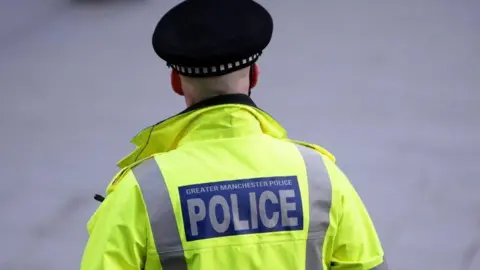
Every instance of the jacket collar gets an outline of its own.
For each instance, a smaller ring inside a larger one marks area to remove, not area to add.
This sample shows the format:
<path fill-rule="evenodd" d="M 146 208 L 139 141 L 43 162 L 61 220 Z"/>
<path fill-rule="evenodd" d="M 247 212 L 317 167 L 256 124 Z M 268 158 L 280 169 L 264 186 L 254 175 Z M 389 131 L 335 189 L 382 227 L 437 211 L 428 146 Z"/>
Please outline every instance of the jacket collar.
<path fill-rule="evenodd" d="M 204 112 L 219 106 L 236 105 L 245 109 L 255 116 L 261 126 L 262 132 L 272 137 L 308 147 L 312 148 L 326 156 L 335 163 L 335 157 L 325 149 L 317 145 L 295 140 L 288 139 L 285 129 L 274 119 L 268 114 L 258 108 L 248 95 L 234 94 L 215 97 L 196 104 L 186 109 L 178 114 L 145 129 L 136 135 L 131 141 L 137 148 L 131 153 L 116 164 L 122 169 L 119 175 L 125 169 L 142 160 L 158 153 L 166 152 L 175 148 L 175 141 L 178 134 L 194 119 Z"/>
<path fill-rule="evenodd" d="M 227 95 L 222 95 L 213 97 L 209 99 L 204 100 L 189 107 L 179 113 L 161 121 L 152 126 L 158 125 L 173 118 L 192 112 L 200 110 L 206 108 L 215 106 L 233 104 L 249 106 L 254 108 L 259 109 L 257 106 L 249 96 L 242 94 L 231 94 Z M 152 128 L 150 126 L 144 129 L 144 130 Z"/>
<path fill-rule="evenodd" d="M 258 108 L 251 98 L 249 96 L 242 94 L 231 94 L 227 95 L 222 95 L 211 98 L 195 104 L 189 107 L 180 113 L 181 114 L 209 107 L 219 105 L 234 104 L 250 106 L 256 108 Z"/>
<path fill-rule="evenodd" d="M 260 124 L 262 131 L 274 137 L 281 138 L 287 138 L 286 132 L 282 126 L 268 114 L 258 108 L 249 96 L 241 94 L 232 94 L 228 95 L 217 96 L 193 105 L 179 113 L 156 124 L 144 129 L 130 141 L 138 148 L 116 164 L 120 167 L 123 168 L 157 153 L 166 152 L 176 148 L 181 136 L 178 135 L 183 133 L 188 125 L 197 117 L 204 112 L 212 110 L 220 106 L 222 107 L 231 105 L 241 107 L 255 116 Z"/>

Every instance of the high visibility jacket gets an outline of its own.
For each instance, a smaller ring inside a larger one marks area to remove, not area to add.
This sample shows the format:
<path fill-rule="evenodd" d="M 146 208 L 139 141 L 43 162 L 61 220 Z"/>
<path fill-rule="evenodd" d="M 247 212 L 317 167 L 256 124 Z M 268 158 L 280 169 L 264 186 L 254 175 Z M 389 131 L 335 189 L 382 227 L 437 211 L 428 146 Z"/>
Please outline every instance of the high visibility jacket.
<path fill-rule="evenodd" d="M 335 164 L 335 158 L 321 147 L 288 139 L 285 130 L 270 116 L 256 107 L 246 95 L 228 95 L 202 102 L 175 116 L 142 131 L 131 141 L 137 146 L 136 150 L 118 163 L 121 169 L 107 188 L 107 195 L 87 225 L 90 235 L 81 265 L 81 270 L 128 270 L 132 269 L 159 270 L 220 270 L 233 269 L 252 270 L 257 269 L 266 270 L 387 269 L 383 259 L 383 250 L 371 220 L 361 200 L 347 178 Z"/>

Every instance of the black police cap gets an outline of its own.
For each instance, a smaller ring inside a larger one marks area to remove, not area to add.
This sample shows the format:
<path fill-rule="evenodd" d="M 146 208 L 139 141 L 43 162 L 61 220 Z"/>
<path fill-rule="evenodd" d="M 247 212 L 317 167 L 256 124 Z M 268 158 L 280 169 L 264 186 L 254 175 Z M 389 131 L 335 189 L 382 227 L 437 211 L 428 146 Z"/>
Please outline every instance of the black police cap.
<path fill-rule="evenodd" d="M 220 76 L 243 68 L 253 64 L 257 60 L 272 38 L 273 26 L 272 18 L 266 9 L 259 4 L 251 0 L 186 0 L 174 7 L 163 16 L 157 25 L 152 38 L 153 47 L 158 56 L 167 62 L 167 65 L 173 68 L 183 75 L 194 77 Z"/>

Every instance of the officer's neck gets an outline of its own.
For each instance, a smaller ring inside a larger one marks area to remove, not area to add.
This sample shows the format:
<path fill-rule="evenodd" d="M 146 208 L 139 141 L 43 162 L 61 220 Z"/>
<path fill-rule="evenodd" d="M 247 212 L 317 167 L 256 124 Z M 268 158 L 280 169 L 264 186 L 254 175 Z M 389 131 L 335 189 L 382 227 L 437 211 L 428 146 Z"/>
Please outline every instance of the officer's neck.
<path fill-rule="evenodd" d="M 187 109 L 182 112 L 187 112 L 208 107 L 220 105 L 231 104 L 238 104 L 251 106 L 256 108 L 256 104 L 253 101 L 248 95 L 244 94 L 236 93 L 238 94 L 232 94 L 220 95 L 211 97 L 201 100 L 197 102 L 192 102 L 190 106 L 187 100 Z"/>

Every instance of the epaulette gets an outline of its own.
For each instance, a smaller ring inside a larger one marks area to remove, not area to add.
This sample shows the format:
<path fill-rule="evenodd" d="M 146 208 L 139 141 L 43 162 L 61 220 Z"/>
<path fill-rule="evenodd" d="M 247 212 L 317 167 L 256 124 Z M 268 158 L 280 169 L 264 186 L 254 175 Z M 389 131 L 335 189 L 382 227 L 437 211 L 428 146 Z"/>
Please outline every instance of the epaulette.
<path fill-rule="evenodd" d="M 106 192 L 107 195 L 112 192 L 121 180 L 130 167 L 124 167 L 126 168 L 122 168 L 113 178 L 107 187 Z M 100 202 L 102 202 L 105 200 L 105 196 L 103 196 L 99 194 L 95 194 L 94 197 L 94 199 Z"/>
<path fill-rule="evenodd" d="M 113 178 L 107 187 L 106 191 L 106 195 L 107 195 L 114 191 L 123 178 L 124 175 L 131 169 L 140 163 L 154 156 L 156 154 L 154 154 L 137 161 L 136 161 L 125 167 L 120 170 Z M 98 194 L 94 194 L 94 199 L 100 202 L 104 201 L 106 197 Z"/>
<path fill-rule="evenodd" d="M 293 140 L 290 139 L 291 142 L 297 144 L 307 147 L 311 148 L 324 155 L 330 159 L 331 161 L 335 163 L 336 159 L 334 155 L 324 148 L 318 145 L 305 142 L 301 141 Z"/>

